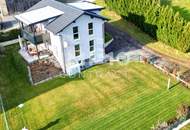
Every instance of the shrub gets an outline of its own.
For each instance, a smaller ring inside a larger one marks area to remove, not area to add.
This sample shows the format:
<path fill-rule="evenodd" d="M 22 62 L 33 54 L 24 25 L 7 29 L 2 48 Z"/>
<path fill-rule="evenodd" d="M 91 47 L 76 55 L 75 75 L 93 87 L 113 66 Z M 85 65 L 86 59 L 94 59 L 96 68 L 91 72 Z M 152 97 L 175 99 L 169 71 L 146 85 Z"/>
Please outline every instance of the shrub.
<path fill-rule="evenodd" d="M 13 30 L 6 32 L 0 32 L 0 42 L 8 41 L 11 40 L 16 39 L 19 37 L 17 36 L 21 34 L 21 31 L 18 29 L 13 29 Z"/>
<path fill-rule="evenodd" d="M 172 47 L 182 51 L 186 52 L 190 51 L 190 46 L 189 41 L 190 43 L 190 37 L 189 33 L 190 29 L 190 22 L 187 22 L 179 13 L 174 11 L 172 7 L 160 3 L 160 0 L 105 0 L 109 8 L 113 10 L 120 15 L 125 19 L 132 22 L 137 26 L 143 31 L 147 33 L 154 38 L 159 40 Z"/>
<path fill-rule="evenodd" d="M 190 110 L 188 105 L 184 104 L 183 104 L 179 106 L 177 110 L 177 117 L 179 118 L 183 117 L 181 118 L 187 118 L 189 116 Z"/>
<path fill-rule="evenodd" d="M 168 124 L 166 122 L 160 123 L 162 122 L 158 121 L 157 125 L 154 126 L 150 129 L 153 130 L 167 130 L 168 128 Z"/>
<path fill-rule="evenodd" d="M 184 104 L 180 105 L 177 109 L 177 117 L 175 117 L 171 119 L 166 122 L 161 123 L 159 120 L 158 123 L 151 128 L 153 130 L 166 130 L 170 129 L 168 130 L 175 128 L 180 124 L 186 120 L 190 118 L 189 113 L 190 115 L 190 107 L 188 105 Z"/>

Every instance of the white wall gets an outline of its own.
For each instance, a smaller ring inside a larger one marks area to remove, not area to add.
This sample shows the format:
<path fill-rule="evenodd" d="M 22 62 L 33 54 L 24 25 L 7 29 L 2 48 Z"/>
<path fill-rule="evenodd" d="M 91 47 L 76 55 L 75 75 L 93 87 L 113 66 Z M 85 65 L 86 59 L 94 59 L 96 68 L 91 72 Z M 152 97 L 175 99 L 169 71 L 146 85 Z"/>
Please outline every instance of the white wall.
<path fill-rule="evenodd" d="M 73 23 L 70 25 L 62 32 L 61 33 L 63 36 L 64 41 L 67 42 L 68 46 L 69 47 L 65 48 L 65 55 L 66 61 L 67 63 L 73 60 L 78 60 L 76 61 L 83 60 L 90 58 L 90 52 L 89 41 L 91 40 L 95 40 L 95 62 L 102 62 L 104 59 L 104 22 L 102 19 L 96 18 L 91 18 L 91 17 L 87 15 L 83 15 L 74 22 L 76 23 Z M 78 26 L 79 30 L 79 40 L 74 40 L 73 37 L 73 28 L 74 26 Z M 89 22 L 93 22 L 94 32 L 95 33 L 91 36 L 89 36 L 88 31 L 88 23 L 91 23 Z M 75 57 L 75 52 L 74 45 L 77 45 L 75 44 L 80 44 L 80 51 L 81 53 L 79 57 Z"/>
<path fill-rule="evenodd" d="M 65 72 L 64 58 L 63 47 L 61 41 L 61 36 L 55 35 L 51 32 L 48 33 L 50 33 L 51 43 L 49 46 L 49 48 L 53 53 L 53 54 L 56 58 L 60 64 L 62 68 L 63 72 Z"/>

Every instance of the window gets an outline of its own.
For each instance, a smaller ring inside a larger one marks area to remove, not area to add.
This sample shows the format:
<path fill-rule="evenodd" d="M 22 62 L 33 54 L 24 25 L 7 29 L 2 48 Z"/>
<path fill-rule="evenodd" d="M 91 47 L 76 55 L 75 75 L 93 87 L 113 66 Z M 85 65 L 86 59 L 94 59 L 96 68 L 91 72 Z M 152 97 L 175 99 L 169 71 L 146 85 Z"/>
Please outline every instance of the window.
<path fill-rule="evenodd" d="M 79 33 L 77 25 L 76 27 L 73 27 L 73 38 L 75 39 L 79 39 Z"/>
<path fill-rule="evenodd" d="M 79 56 L 80 54 L 80 45 L 78 44 L 76 45 L 75 46 L 75 56 Z"/>
<path fill-rule="evenodd" d="M 94 51 L 94 40 L 91 40 L 89 43 L 90 48 L 90 52 Z"/>
<path fill-rule="evenodd" d="M 88 25 L 89 35 L 92 35 L 93 33 L 93 23 L 89 23 Z"/>
<path fill-rule="evenodd" d="M 89 57 L 91 58 L 89 59 L 93 60 L 95 57 L 95 55 L 93 55 Z"/>

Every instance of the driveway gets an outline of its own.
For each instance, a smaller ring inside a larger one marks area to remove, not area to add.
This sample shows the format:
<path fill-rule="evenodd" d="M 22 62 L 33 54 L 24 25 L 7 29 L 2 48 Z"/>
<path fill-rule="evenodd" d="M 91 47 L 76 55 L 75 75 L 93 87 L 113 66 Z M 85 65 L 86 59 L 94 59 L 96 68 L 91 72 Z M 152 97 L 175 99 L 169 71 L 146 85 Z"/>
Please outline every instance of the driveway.
<path fill-rule="evenodd" d="M 110 24 L 106 23 L 105 26 L 106 33 L 107 31 L 114 39 L 114 40 L 111 44 L 107 46 L 105 51 L 106 53 L 107 54 L 111 52 L 115 53 L 114 54 L 114 58 L 115 57 L 120 53 L 123 52 L 123 53 L 131 51 L 138 50 L 142 48 L 143 47 L 139 46 L 138 41 L 137 41 L 128 35 L 128 33 L 121 31 L 115 27 L 114 27 Z"/>
<path fill-rule="evenodd" d="M 114 40 L 110 45 L 106 47 L 106 54 L 113 52 L 115 58 L 119 53 L 126 53 L 130 51 L 137 50 L 141 49 L 140 50 L 145 52 L 146 53 L 147 53 L 161 57 L 170 62 L 172 62 L 180 65 L 190 69 L 190 62 L 184 62 L 183 60 L 171 57 L 167 55 L 162 54 L 158 52 L 156 52 L 150 48 L 146 47 L 147 46 L 142 46 L 137 40 L 133 38 L 126 32 L 124 32 L 115 27 L 108 23 L 106 23 L 105 28 L 106 32 L 110 33 L 114 39 Z"/>
<path fill-rule="evenodd" d="M 179 68 L 179 72 L 181 72 L 181 74 L 180 74 L 182 79 L 187 82 L 190 83 L 190 70 L 188 70 L 189 68 L 185 66 L 185 67 L 177 61 L 175 60 L 155 52 L 151 50 L 145 46 L 143 46 L 136 40 L 130 36 L 129 35 L 129 34 L 120 30 L 115 27 L 114 27 L 108 23 L 105 25 L 105 29 L 114 39 L 114 40 L 111 44 L 106 47 L 106 51 L 104 52 L 110 56 L 115 59 L 121 59 L 128 60 L 128 57 L 132 57 L 136 55 L 140 55 L 141 58 L 146 58 L 152 64 L 154 64 L 154 66 L 160 69 L 172 74 L 175 69 Z M 185 73 L 180 71 L 185 71 L 183 70 L 187 71 Z M 127 56 L 127 59 L 124 58 Z"/>

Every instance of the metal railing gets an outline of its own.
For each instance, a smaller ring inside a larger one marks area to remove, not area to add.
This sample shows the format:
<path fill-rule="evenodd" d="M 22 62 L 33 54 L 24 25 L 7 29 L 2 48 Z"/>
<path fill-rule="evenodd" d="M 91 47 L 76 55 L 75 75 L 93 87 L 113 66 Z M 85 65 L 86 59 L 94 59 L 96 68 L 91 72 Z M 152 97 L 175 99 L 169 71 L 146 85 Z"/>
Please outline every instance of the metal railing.
<path fill-rule="evenodd" d="M 35 35 L 25 30 L 22 30 L 22 37 L 27 40 L 34 44 L 44 43 L 43 42 L 43 33 L 39 34 L 35 34 Z"/>

